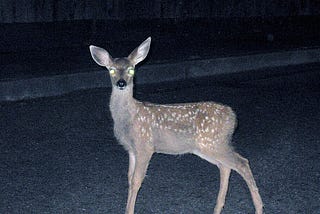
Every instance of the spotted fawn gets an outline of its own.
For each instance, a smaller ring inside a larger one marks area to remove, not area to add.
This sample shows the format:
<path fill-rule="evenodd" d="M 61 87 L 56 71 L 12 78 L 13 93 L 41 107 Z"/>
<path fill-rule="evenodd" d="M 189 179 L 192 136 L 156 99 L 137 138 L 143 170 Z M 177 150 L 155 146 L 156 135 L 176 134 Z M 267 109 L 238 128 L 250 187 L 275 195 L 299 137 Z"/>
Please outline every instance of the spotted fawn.
<path fill-rule="evenodd" d="M 151 38 L 149 37 L 127 57 L 119 58 L 114 58 L 104 49 L 94 46 L 90 46 L 91 56 L 98 65 L 106 67 L 109 72 L 112 84 L 112 90 L 110 102 L 110 109 L 114 124 L 114 134 L 118 141 L 128 151 L 129 157 L 128 182 L 129 186 L 126 210 L 126 214 L 133 214 L 137 195 L 147 170 L 148 165 L 153 153 L 178 154 L 192 153 L 218 166 L 220 173 L 220 187 L 214 210 L 214 214 L 219 214 L 223 208 L 228 187 L 230 173 L 232 169 L 241 175 L 249 188 L 257 214 L 263 214 L 263 204 L 247 159 L 236 153 L 230 144 L 231 140 L 236 124 L 236 115 L 230 107 L 213 102 L 204 102 L 162 105 L 145 102 L 141 102 L 133 98 L 133 78 L 135 74 L 135 66 L 146 58 L 150 48 Z"/>

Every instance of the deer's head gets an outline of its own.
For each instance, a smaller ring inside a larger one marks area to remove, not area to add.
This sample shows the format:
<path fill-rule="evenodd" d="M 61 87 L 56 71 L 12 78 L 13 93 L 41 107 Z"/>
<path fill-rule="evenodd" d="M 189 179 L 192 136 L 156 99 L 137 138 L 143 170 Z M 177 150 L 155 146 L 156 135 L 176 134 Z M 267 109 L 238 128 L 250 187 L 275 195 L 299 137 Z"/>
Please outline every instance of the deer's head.
<path fill-rule="evenodd" d="M 107 68 L 109 72 L 112 84 L 112 86 L 120 90 L 124 90 L 128 86 L 133 84 L 133 78 L 135 71 L 135 67 L 137 64 L 145 59 L 149 51 L 151 41 L 151 37 L 149 37 L 134 50 L 128 57 L 118 58 L 113 58 L 105 49 L 91 45 L 90 50 L 92 57 L 98 65 L 103 66 Z"/>

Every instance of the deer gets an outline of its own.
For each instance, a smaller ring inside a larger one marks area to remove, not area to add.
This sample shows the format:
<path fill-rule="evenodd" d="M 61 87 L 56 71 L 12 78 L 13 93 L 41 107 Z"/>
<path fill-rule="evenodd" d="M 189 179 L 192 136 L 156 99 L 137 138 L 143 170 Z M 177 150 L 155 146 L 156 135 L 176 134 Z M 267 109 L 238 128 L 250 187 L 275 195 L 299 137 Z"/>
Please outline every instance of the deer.
<path fill-rule="evenodd" d="M 114 58 L 104 49 L 93 45 L 89 47 L 93 60 L 99 65 L 105 67 L 109 72 L 112 88 L 109 106 L 113 121 L 115 137 L 128 153 L 129 158 L 128 177 L 128 192 L 126 208 L 125 214 L 134 214 L 134 210 L 137 196 L 145 176 L 151 158 L 154 153 L 160 153 L 176 155 L 183 154 L 194 154 L 218 167 L 220 175 L 220 186 L 214 210 L 214 214 L 220 214 L 224 206 L 228 187 L 231 170 L 233 170 L 240 174 L 245 181 L 250 191 L 256 214 L 263 214 L 263 203 L 258 189 L 247 159 L 236 153 L 231 143 L 232 136 L 237 124 L 236 116 L 231 107 L 215 102 L 203 102 L 168 104 L 157 104 L 139 101 L 133 97 L 133 79 L 135 75 L 135 66 L 146 58 L 150 48 L 151 41 L 151 37 L 149 37 L 130 53 L 128 57 Z"/>

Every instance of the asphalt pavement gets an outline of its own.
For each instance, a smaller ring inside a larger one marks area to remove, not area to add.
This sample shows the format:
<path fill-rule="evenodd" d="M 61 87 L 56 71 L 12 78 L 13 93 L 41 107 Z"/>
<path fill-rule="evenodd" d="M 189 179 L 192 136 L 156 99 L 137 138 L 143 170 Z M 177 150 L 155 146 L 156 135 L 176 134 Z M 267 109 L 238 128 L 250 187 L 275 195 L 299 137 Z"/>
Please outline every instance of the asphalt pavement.
<path fill-rule="evenodd" d="M 127 180 L 128 156 L 122 147 L 117 144 L 112 132 L 112 121 L 108 108 L 110 88 L 98 88 L 79 91 L 60 96 L 25 100 L 14 102 L 0 102 L 0 213 L 91 213 L 124 213 L 128 187 Z M 297 213 L 316 214 L 320 213 L 320 94 L 319 83 L 320 79 L 319 64 L 302 65 L 271 68 L 253 72 L 244 72 L 191 79 L 181 81 L 153 84 L 136 84 L 135 96 L 137 99 L 160 103 L 193 102 L 210 100 L 226 104 L 232 107 L 238 115 L 239 124 L 233 139 L 236 150 L 250 161 L 251 168 L 265 206 L 265 213 L 275 213 L 288 214 Z M 136 213 L 212 213 L 219 188 L 219 172 L 217 167 L 191 154 L 175 156 L 156 154 L 152 160 L 136 203 Z M 249 191 L 243 179 L 236 173 L 232 171 L 225 207 L 222 213 L 255 213 Z"/>

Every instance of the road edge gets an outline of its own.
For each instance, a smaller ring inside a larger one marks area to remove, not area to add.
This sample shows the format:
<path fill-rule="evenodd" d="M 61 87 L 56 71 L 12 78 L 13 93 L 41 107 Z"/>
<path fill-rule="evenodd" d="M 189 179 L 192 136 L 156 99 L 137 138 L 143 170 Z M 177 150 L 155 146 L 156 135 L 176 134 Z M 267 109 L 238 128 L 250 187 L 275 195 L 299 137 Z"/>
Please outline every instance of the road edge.
<path fill-rule="evenodd" d="M 176 81 L 193 78 L 208 76 L 213 76 L 219 74 L 235 73 L 252 70 L 253 71 L 264 68 L 276 67 L 320 62 L 320 48 L 311 48 L 309 49 L 301 49 L 286 51 L 264 53 L 236 56 L 207 59 L 182 61 L 180 62 L 152 64 L 142 66 L 138 68 L 136 80 L 136 84 L 155 83 L 171 81 Z M 16 101 L 20 100 L 61 95 L 75 91 L 80 90 L 104 87 L 111 87 L 110 82 L 105 70 L 101 69 L 84 71 L 76 73 L 18 80 L 0 82 L 0 101 Z"/>

